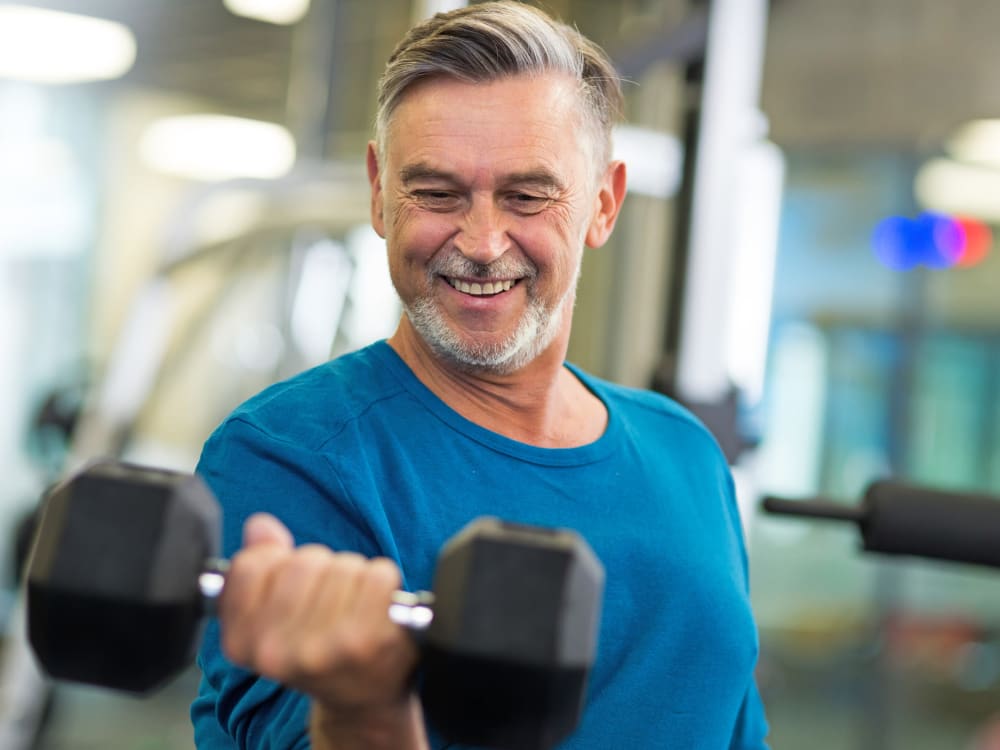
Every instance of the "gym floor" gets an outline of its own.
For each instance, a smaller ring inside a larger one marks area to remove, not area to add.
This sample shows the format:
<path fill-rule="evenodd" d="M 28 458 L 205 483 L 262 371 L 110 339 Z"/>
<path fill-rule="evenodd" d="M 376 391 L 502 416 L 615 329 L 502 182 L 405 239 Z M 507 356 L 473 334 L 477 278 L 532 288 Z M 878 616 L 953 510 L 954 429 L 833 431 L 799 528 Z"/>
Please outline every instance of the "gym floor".
<path fill-rule="evenodd" d="M 193 746 L 192 730 L 188 715 L 188 708 L 198 686 L 198 674 L 192 669 L 185 672 L 153 697 L 145 698 L 117 695 L 102 690 L 71 686 L 60 686 L 56 692 L 48 721 L 34 750 L 191 750 Z"/>
<path fill-rule="evenodd" d="M 934 713 L 906 712 L 907 720 L 891 722 L 874 728 L 866 716 L 872 709 L 870 664 L 842 664 L 839 669 L 814 670 L 771 662 L 771 673 L 764 678 L 762 686 L 773 731 L 770 739 L 772 750 L 801 750 L 804 746 L 825 750 L 858 750 L 902 748 L 909 750 L 963 750 L 973 748 L 971 722 L 958 711 L 949 721 Z M 193 743 L 187 709 L 197 689 L 198 675 L 192 668 L 150 699 L 138 699 L 87 688 L 60 686 L 43 736 L 33 750 L 191 750 Z M 900 716 L 899 706 L 885 706 L 890 716 Z M 902 685 L 893 691 L 899 700 Z M 999 700 L 1000 696 L 991 693 L 990 699 Z"/>

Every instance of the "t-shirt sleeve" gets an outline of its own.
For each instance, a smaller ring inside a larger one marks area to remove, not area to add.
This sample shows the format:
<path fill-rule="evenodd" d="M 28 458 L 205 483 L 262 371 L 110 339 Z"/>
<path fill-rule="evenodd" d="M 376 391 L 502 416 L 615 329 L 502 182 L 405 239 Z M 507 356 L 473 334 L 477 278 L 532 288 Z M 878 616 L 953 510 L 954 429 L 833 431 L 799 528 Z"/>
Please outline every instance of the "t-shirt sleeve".
<path fill-rule="evenodd" d="M 745 696 L 739 712 L 729 750 L 768 750 L 766 739 L 769 731 L 762 702 L 755 681 L 751 680 L 750 686 Z"/>
<path fill-rule="evenodd" d="M 728 750 L 769 750 L 766 741 L 769 730 L 764 706 L 754 677 L 751 675 L 748 688 L 741 704 L 730 745 Z M 739 562 L 746 594 L 749 598 L 749 563 L 734 481 L 731 472 L 726 468 L 726 496 L 727 506 L 731 515 L 732 531 L 739 550 Z"/>
<path fill-rule="evenodd" d="M 220 652 L 217 623 L 212 622 L 206 630 L 206 636 L 197 660 L 203 675 L 198 695 L 190 708 L 197 750 L 307 750 L 310 746 L 307 730 L 309 704 L 308 697 L 231 665 Z"/>
<path fill-rule="evenodd" d="M 232 556 L 241 545 L 243 521 L 259 510 L 273 514 L 289 528 L 298 544 L 323 541 L 339 549 L 349 549 L 371 556 L 376 552 L 370 535 L 346 498 L 329 461 L 320 452 L 270 434 L 251 423 L 235 417 L 219 428 L 205 445 L 197 470 L 219 500 L 223 510 L 223 555 Z M 190 710 L 198 750 L 298 750 L 308 748 L 307 723 L 309 698 L 230 664 L 221 651 L 219 624 L 212 619 L 206 626 L 197 662 L 203 673 L 199 693 Z"/>

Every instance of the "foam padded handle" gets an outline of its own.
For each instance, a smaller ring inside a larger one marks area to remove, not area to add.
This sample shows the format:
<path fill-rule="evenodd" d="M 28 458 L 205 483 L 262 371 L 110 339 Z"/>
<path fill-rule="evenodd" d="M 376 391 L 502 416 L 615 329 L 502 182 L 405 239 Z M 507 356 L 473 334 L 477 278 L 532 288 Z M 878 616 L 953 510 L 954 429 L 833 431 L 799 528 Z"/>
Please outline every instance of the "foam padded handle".
<path fill-rule="evenodd" d="M 829 521 L 850 522 L 856 524 L 861 535 L 864 550 L 888 554 L 907 555 L 996 567 L 1000 567 L 1000 497 L 974 493 L 963 493 L 930 488 L 895 480 L 879 480 L 868 486 L 862 503 L 854 505 L 819 499 L 794 500 L 767 496 L 761 506 L 768 513 Z"/>
<path fill-rule="evenodd" d="M 948 492 L 892 480 L 881 480 L 870 485 L 865 496 L 866 517 L 861 526 L 864 550 L 884 553 L 910 555 L 996 567 L 1000 567 L 1000 499 L 983 494 Z"/>

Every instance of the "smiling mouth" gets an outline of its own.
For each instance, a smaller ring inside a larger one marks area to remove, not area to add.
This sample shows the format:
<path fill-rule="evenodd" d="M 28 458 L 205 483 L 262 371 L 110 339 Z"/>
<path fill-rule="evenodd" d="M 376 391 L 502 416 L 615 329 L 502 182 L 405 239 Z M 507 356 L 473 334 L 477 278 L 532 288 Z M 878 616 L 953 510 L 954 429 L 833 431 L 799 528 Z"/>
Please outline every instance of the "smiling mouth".
<path fill-rule="evenodd" d="M 517 284 L 519 280 L 513 279 L 498 281 L 481 283 L 477 282 L 467 282 L 463 280 L 449 277 L 444 277 L 447 283 L 460 292 L 474 296 L 484 296 L 493 295 L 508 291 Z"/>

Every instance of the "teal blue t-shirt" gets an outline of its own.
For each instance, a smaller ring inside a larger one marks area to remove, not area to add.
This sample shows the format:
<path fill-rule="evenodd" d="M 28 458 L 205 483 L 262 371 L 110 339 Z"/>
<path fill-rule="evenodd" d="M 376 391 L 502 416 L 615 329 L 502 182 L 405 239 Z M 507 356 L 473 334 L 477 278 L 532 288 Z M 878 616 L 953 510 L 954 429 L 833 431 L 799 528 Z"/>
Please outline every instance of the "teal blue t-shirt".
<path fill-rule="evenodd" d="M 268 388 L 235 411 L 206 443 L 198 469 L 224 507 L 224 553 L 231 556 L 239 547 L 243 520 L 256 511 L 270 511 L 287 525 L 299 543 L 321 542 L 332 548 L 395 559 L 408 590 L 430 589 L 437 552 L 446 540 L 479 515 L 493 515 L 512 522 L 575 529 L 589 542 L 605 567 L 606 579 L 597 658 L 588 682 L 586 710 L 577 730 L 559 750 L 668 749 L 679 750 L 765 750 L 766 721 L 753 676 L 758 646 L 747 590 L 746 558 L 731 477 L 724 458 L 709 433 L 686 412 L 664 396 L 608 383 L 569 368 L 607 406 L 609 421 L 599 440 L 578 448 L 547 449 L 516 442 L 467 421 L 428 390 L 384 341 Z M 204 678 L 191 712 L 199 750 L 284 750 L 307 748 L 308 698 L 231 665 L 221 654 L 216 623 L 209 623 L 198 659 Z M 431 729 L 432 748 L 458 747 L 442 742 Z"/>

